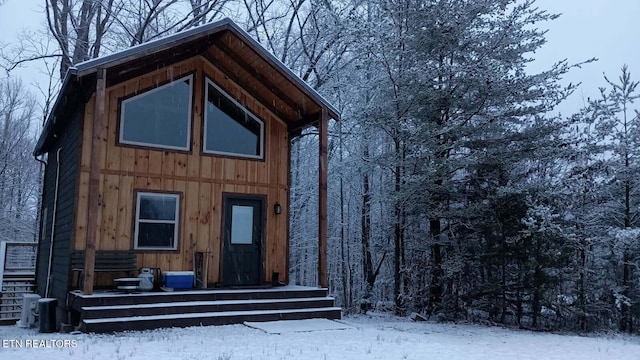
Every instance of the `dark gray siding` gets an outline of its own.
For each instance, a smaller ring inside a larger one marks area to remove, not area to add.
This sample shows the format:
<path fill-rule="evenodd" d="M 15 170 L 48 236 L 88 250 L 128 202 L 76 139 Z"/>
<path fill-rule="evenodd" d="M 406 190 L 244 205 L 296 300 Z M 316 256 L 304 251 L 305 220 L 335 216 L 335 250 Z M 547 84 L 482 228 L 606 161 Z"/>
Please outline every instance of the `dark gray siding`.
<path fill-rule="evenodd" d="M 40 234 L 37 270 L 37 290 L 39 295 L 45 297 L 51 234 L 53 224 L 54 202 L 56 189 L 57 157 L 57 151 L 61 148 L 59 156 L 60 161 L 57 205 L 56 212 L 53 253 L 51 271 L 51 280 L 48 296 L 58 298 L 58 307 L 63 308 L 66 302 L 66 295 L 69 289 L 69 257 L 73 241 L 72 239 L 75 219 L 76 185 L 78 174 L 78 165 L 82 123 L 84 110 L 83 106 L 78 106 L 64 128 L 58 131 L 56 139 L 47 153 L 48 157 L 43 185 L 43 218 L 41 226 L 45 225 Z"/>

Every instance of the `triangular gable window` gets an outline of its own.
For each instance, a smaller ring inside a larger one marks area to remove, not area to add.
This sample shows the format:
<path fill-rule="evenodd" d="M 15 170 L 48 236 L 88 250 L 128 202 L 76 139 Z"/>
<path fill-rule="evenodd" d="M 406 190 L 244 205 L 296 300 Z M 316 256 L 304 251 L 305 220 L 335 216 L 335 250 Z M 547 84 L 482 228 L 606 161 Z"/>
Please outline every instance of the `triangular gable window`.
<path fill-rule="evenodd" d="M 190 151 L 190 138 L 193 74 L 145 92 L 123 100 L 121 104 L 121 110 L 119 142 L 124 144 Z"/>
<path fill-rule="evenodd" d="M 262 159 L 264 151 L 264 122 L 240 104 L 209 79 L 206 80 L 206 92 L 204 138 L 204 152 L 206 153 Z"/>

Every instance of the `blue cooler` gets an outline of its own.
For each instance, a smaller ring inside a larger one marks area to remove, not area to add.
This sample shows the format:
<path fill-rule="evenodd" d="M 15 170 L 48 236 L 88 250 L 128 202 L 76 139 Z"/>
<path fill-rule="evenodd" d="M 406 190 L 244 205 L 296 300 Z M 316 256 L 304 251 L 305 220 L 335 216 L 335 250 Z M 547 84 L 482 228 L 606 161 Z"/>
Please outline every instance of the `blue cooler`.
<path fill-rule="evenodd" d="M 168 288 L 179 289 L 190 289 L 193 287 L 194 279 L 195 279 L 193 271 L 168 271 L 162 273 L 162 277 L 164 286 Z"/>

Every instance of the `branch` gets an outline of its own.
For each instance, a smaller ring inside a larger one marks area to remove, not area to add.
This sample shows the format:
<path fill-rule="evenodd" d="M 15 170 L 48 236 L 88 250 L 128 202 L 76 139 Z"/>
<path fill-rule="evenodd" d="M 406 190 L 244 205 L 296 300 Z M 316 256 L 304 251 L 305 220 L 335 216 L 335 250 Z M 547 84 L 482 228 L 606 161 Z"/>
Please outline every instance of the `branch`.
<path fill-rule="evenodd" d="M 63 54 L 48 54 L 46 55 L 39 55 L 15 61 L 11 61 L 12 65 L 8 67 L 3 66 L 3 67 L 7 73 L 8 73 L 24 63 L 32 61 L 45 59 L 50 58 L 60 58 L 64 56 Z"/>

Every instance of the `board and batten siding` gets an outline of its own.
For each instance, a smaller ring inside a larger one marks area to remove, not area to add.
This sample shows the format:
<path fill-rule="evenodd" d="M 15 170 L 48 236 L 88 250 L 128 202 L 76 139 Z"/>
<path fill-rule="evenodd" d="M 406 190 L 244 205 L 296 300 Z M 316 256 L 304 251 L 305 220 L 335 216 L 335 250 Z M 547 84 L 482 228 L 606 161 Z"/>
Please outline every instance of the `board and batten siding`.
<path fill-rule="evenodd" d="M 70 252 L 73 243 L 76 191 L 79 150 L 78 146 L 81 134 L 81 122 L 83 115 L 83 105 L 78 104 L 75 113 L 63 115 L 72 117 L 57 134 L 56 139 L 51 146 L 51 150 L 47 154 L 47 163 L 43 183 L 43 193 L 42 212 L 43 216 L 41 220 L 40 239 L 38 243 L 37 269 L 37 291 L 40 296 L 45 296 L 51 239 L 51 232 L 54 231 L 54 240 L 51 273 L 51 280 L 48 296 L 58 299 L 58 308 L 64 308 L 69 284 Z M 57 153 L 60 148 L 60 162 L 57 203 L 55 222 L 55 229 L 52 229 L 53 224 L 55 192 L 56 193 Z"/>
<path fill-rule="evenodd" d="M 193 270 L 191 238 L 196 242 L 196 251 L 209 252 L 209 282 L 219 282 L 221 247 L 222 193 L 255 194 L 266 196 L 265 238 L 263 242 L 264 282 L 271 281 L 271 272 L 279 272 L 284 281 L 288 272 L 288 190 L 289 168 L 288 153 L 289 137 L 286 125 L 203 57 L 198 56 L 109 87 L 106 92 L 107 125 L 99 140 L 102 147 L 100 163 L 100 200 L 95 248 L 109 250 L 132 250 L 135 209 L 135 190 L 176 192 L 181 194 L 178 251 L 139 251 L 138 256 L 138 267 L 158 267 L 165 271 Z M 191 132 L 191 151 L 183 152 L 118 145 L 119 99 L 135 94 L 189 74 L 193 74 L 193 102 Z M 205 75 L 264 121 L 264 160 L 251 160 L 202 154 L 203 104 L 204 79 Z M 81 150 L 75 244 L 74 249 L 85 249 L 86 239 L 92 123 L 95 94 L 85 108 Z M 273 206 L 277 201 L 282 205 L 283 214 L 274 215 Z M 107 281 L 98 274 L 96 284 Z"/>

